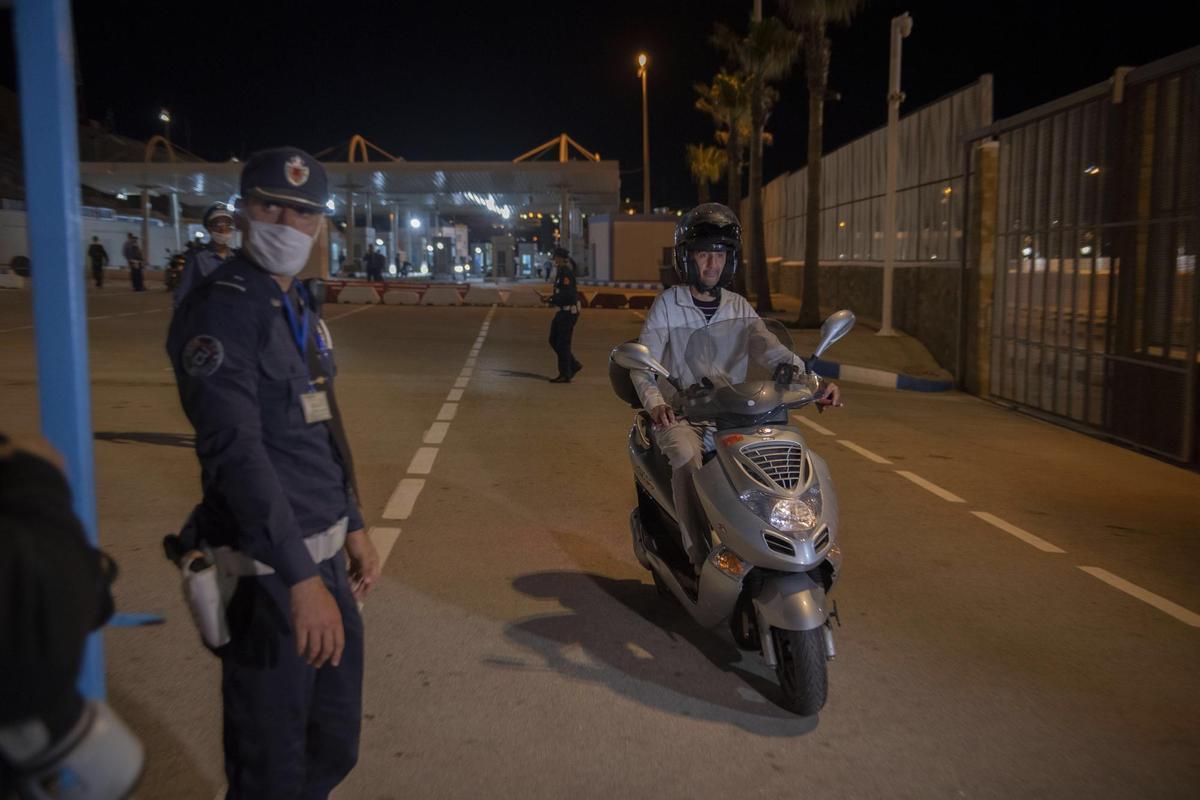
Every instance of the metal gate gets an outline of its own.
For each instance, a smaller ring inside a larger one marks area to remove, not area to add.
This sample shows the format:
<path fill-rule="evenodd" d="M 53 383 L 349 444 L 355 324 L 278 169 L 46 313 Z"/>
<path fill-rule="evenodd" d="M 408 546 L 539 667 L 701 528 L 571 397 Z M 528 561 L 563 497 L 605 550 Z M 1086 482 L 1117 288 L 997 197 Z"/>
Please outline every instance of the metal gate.
<path fill-rule="evenodd" d="M 1197 453 L 1197 356 L 1200 289 L 1195 273 L 1200 224 L 1200 47 L 1133 71 L 1121 71 L 1109 82 L 996 124 L 979 133 L 999 141 L 995 275 L 992 324 L 990 393 L 993 397 L 1176 460 L 1194 461 Z"/>

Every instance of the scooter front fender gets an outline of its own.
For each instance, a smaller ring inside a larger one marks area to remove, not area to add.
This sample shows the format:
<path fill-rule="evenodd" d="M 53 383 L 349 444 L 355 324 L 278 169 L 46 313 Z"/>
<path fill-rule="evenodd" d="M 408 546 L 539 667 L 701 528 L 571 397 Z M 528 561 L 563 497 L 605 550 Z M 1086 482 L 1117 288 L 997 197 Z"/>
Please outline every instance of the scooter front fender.
<path fill-rule="evenodd" d="M 785 630 L 800 631 L 815 629 L 826 623 L 828 616 L 824 589 L 805 573 L 776 574 L 766 580 L 757 596 L 753 600 L 760 624 Z"/>

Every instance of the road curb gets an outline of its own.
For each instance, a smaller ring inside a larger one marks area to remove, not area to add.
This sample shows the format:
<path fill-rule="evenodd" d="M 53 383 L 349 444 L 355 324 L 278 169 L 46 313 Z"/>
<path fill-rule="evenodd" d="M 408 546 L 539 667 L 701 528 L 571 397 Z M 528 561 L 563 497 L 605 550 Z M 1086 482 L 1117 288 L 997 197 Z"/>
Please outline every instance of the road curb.
<path fill-rule="evenodd" d="M 823 377 L 899 390 L 923 392 L 938 392 L 949 391 L 955 387 L 952 380 L 922 378 L 909 375 L 870 368 L 844 364 L 818 359 L 812 365 L 815 372 Z"/>

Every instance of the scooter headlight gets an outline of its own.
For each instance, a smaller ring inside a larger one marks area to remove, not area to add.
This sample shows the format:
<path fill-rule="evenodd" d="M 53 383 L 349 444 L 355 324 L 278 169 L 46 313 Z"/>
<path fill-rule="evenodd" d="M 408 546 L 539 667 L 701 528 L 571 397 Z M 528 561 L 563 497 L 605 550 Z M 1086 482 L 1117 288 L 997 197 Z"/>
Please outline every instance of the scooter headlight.
<path fill-rule="evenodd" d="M 819 518 L 819 495 L 809 492 L 798 498 L 782 498 L 755 491 L 745 491 L 739 497 L 750 510 L 777 530 L 790 533 L 811 531 L 815 526 Z"/>

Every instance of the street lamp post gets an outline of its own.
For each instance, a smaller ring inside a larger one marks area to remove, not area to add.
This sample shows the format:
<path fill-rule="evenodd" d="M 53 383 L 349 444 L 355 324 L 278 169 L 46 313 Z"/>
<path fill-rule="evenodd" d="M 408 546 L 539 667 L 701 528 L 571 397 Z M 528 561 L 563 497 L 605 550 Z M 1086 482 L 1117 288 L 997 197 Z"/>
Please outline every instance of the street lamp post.
<path fill-rule="evenodd" d="M 164 127 L 164 137 L 170 142 L 170 131 L 171 117 L 170 112 L 164 108 L 160 110 L 158 117 L 159 121 L 163 123 Z"/>
<path fill-rule="evenodd" d="M 892 19 L 891 30 L 891 59 L 889 75 L 888 110 L 886 138 L 886 178 L 884 224 L 884 259 L 881 325 L 878 336 L 896 336 L 892 323 L 896 237 L 896 201 L 899 148 L 898 130 L 899 108 L 905 96 L 900 88 L 902 40 L 911 33 L 912 19 L 907 12 Z"/>
<path fill-rule="evenodd" d="M 643 213 L 648 215 L 651 208 L 650 191 L 648 124 L 647 85 L 648 57 L 644 52 L 638 55 L 638 63 L 639 67 L 638 74 L 641 80 L 642 94 L 642 122 L 643 144 Z"/>

